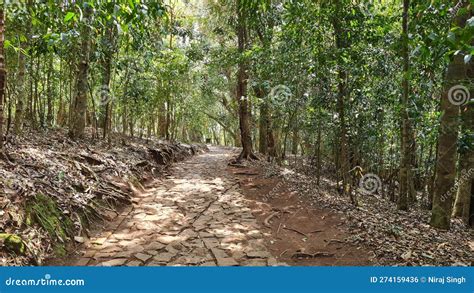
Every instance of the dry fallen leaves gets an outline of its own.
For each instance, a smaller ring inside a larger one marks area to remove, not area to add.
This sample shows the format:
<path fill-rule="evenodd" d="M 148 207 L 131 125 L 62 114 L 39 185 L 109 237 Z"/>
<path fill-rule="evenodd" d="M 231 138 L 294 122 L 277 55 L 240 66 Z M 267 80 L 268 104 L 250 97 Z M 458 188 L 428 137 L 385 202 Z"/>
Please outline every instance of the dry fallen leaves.
<path fill-rule="evenodd" d="M 359 208 L 349 203 L 349 199 L 341 197 L 336 190 L 336 183 L 327 177 L 322 178 L 320 186 L 316 185 L 314 175 L 306 175 L 308 170 L 307 165 L 295 164 L 290 168 L 283 168 L 264 162 L 257 163 L 265 168 L 266 176 L 278 176 L 289 188 L 298 192 L 302 200 L 307 203 L 330 209 L 337 213 L 342 214 L 345 219 L 345 225 L 340 228 L 348 230 L 352 236 L 347 241 L 359 245 L 363 245 L 373 251 L 373 264 L 378 265 L 403 266 L 469 266 L 474 265 L 474 231 L 468 228 L 459 219 L 453 219 L 451 231 L 442 231 L 432 228 L 429 224 L 430 211 L 425 209 L 419 204 L 415 204 L 409 212 L 401 212 L 396 210 L 396 205 L 385 198 L 359 195 Z"/>
<path fill-rule="evenodd" d="M 68 139 L 65 130 L 52 130 L 45 132 L 27 133 L 6 144 L 6 149 L 10 162 L 0 160 L 0 233 L 9 233 L 19 235 L 28 247 L 25 257 L 8 254 L 0 245 L 0 266 L 39 264 L 52 253 L 52 242 L 56 241 L 37 225 L 27 225 L 25 217 L 25 202 L 39 194 L 47 195 L 56 202 L 63 218 L 69 218 L 74 224 L 75 235 L 80 235 L 84 228 L 78 218 L 86 212 L 107 220 L 109 213 L 119 204 L 130 203 L 131 192 L 129 182 L 136 184 L 161 174 L 163 170 L 173 162 L 178 161 L 203 150 L 205 146 L 187 145 L 156 140 L 132 139 L 118 136 L 113 139 L 115 143 L 111 147 L 99 140 L 87 140 L 76 142 Z M 84 240 L 79 236 L 71 237 L 80 244 Z M 99 199 L 105 206 L 99 206 L 95 203 Z M 66 239 L 59 240 L 70 241 Z"/>

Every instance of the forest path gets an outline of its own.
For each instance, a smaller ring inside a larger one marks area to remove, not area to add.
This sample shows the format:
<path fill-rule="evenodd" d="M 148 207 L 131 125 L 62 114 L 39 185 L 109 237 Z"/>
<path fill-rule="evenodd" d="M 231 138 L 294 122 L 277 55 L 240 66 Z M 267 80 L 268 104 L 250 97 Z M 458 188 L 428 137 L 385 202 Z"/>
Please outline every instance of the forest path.
<path fill-rule="evenodd" d="M 271 266 L 294 265 L 301 266 L 370 265 L 368 250 L 348 243 L 347 219 L 342 214 L 315 206 L 312 202 L 299 196 L 288 183 L 277 176 L 266 176 L 264 168 L 255 166 L 228 167 L 228 162 L 238 154 L 238 148 L 211 147 L 208 152 L 173 165 L 165 175 L 149 184 L 145 192 L 135 194 L 132 205 L 80 246 L 75 256 L 52 264 L 57 265 L 98 266 Z"/>
<path fill-rule="evenodd" d="M 84 243 L 78 257 L 65 262 L 66 265 L 120 266 L 124 265 L 131 266 L 195 266 L 278 265 L 277 260 L 271 256 L 265 245 L 262 231 L 239 189 L 239 182 L 228 170 L 228 161 L 235 155 L 231 149 L 211 147 L 209 152 L 175 164 L 163 178 L 157 179 L 146 192 L 135 196 L 132 207 L 125 211 L 99 233 Z"/>

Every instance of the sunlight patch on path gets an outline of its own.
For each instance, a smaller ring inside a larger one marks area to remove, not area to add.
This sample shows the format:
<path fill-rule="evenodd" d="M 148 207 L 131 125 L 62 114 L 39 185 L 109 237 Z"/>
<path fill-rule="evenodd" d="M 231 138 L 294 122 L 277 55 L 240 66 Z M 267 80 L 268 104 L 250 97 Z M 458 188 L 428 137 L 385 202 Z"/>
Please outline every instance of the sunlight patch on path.
<path fill-rule="evenodd" d="M 157 180 L 155 187 L 135 199 L 133 209 L 119 218 L 113 228 L 98 235 L 88 242 L 81 258 L 74 265 L 119 266 L 125 265 L 130 266 L 264 266 L 280 265 L 270 254 L 264 244 L 263 233 L 240 191 L 236 182 L 226 171 L 227 163 L 231 155 L 230 151 L 218 148 L 211 148 L 210 152 L 193 158 L 188 161 L 177 164 L 171 169 L 171 176 Z"/>

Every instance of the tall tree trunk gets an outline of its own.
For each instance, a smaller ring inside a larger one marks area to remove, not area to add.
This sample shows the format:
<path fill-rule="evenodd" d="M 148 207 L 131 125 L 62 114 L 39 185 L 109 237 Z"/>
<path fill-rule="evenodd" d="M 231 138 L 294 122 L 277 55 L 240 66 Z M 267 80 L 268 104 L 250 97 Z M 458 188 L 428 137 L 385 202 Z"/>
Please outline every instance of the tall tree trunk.
<path fill-rule="evenodd" d="M 33 110 L 34 92 L 34 66 L 35 62 L 33 57 L 30 57 L 29 60 L 30 65 L 29 76 L 29 93 L 26 108 L 26 113 L 25 120 L 28 121 L 30 126 L 34 126 L 34 114 Z"/>
<path fill-rule="evenodd" d="M 165 138 L 166 140 L 170 140 L 171 136 L 170 135 L 170 131 L 172 119 L 172 112 L 173 110 L 172 105 L 171 98 L 172 97 L 168 96 L 166 104 L 166 114 L 165 133 Z M 168 94 L 170 94 L 169 92 Z"/>
<path fill-rule="evenodd" d="M 48 57 L 50 58 L 48 66 L 47 81 L 47 113 L 46 124 L 49 128 L 50 127 L 54 125 L 54 97 L 53 88 L 54 84 L 53 71 L 54 70 L 53 63 L 53 56 Z"/>
<path fill-rule="evenodd" d="M 471 201 L 472 187 L 474 184 L 474 143 L 470 137 L 464 140 L 470 144 L 462 149 L 459 162 L 461 171 L 458 180 L 458 189 L 453 212 L 453 216 L 462 218 L 465 223 L 469 225 L 470 215 L 474 211 L 470 211 Z M 461 114 L 462 122 L 462 128 L 464 135 L 471 136 L 474 134 L 474 102 L 472 101 L 463 107 L 462 108 Z M 468 67 L 467 74 L 469 80 L 474 80 L 474 62 L 471 62 Z M 474 97 L 474 91 L 471 87 L 470 93 L 470 97 Z"/>
<path fill-rule="evenodd" d="M 167 135 L 167 129 L 166 122 L 167 124 L 166 105 L 164 101 L 159 104 L 158 112 L 159 111 L 158 117 L 159 135 L 159 136 L 161 139 L 165 139 Z"/>
<path fill-rule="evenodd" d="M 412 197 L 411 193 L 412 187 L 412 169 L 411 165 L 412 161 L 410 152 L 412 139 L 411 126 L 409 114 L 409 72 L 410 66 L 409 62 L 408 27 L 408 18 L 410 2 L 409 0 L 403 0 L 402 40 L 403 75 L 402 88 L 403 92 L 401 102 L 401 151 L 400 174 L 400 187 L 397 205 L 398 209 L 403 210 L 408 210 L 408 202 L 410 197 Z"/>
<path fill-rule="evenodd" d="M 237 161 L 244 159 L 257 159 L 253 152 L 253 147 L 250 120 L 250 113 L 249 100 L 247 94 L 248 77 L 246 60 L 241 60 L 238 67 L 237 86 L 237 96 L 239 108 L 239 122 L 241 135 L 242 151 Z M 241 0 L 237 0 L 237 14 L 238 18 L 237 22 L 238 50 L 242 57 L 244 53 L 247 45 L 247 36 L 246 13 Z"/>
<path fill-rule="evenodd" d="M 349 173 L 350 167 L 350 163 L 348 149 L 348 142 L 346 122 L 345 111 L 345 100 L 348 95 L 347 88 L 347 74 L 342 63 L 340 56 L 339 56 L 338 61 L 339 65 L 338 76 L 338 87 L 337 110 L 339 117 L 340 145 L 339 154 L 340 166 L 339 173 L 342 178 L 343 186 L 343 195 L 349 195 L 352 203 L 357 204 L 355 197 L 352 192 L 351 189 Z M 347 33 L 343 30 L 341 20 L 343 19 L 342 4 L 340 0 L 335 0 L 335 13 L 333 18 L 333 22 L 337 51 L 342 51 L 348 47 Z"/>
<path fill-rule="evenodd" d="M 56 121 L 59 126 L 64 126 L 65 118 L 64 120 L 65 114 L 65 103 L 63 95 L 67 94 L 66 93 L 66 89 L 64 87 L 66 83 L 64 82 L 66 81 L 61 78 L 63 75 L 63 63 L 61 59 L 59 65 L 60 66 L 59 73 L 60 78 L 59 81 L 59 94 L 58 96 L 59 102 Z M 63 92 L 64 89 L 64 94 Z"/>
<path fill-rule="evenodd" d="M 105 58 L 103 62 L 103 71 L 101 97 L 101 101 L 105 109 L 105 113 L 103 125 L 104 129 L 103 134 L 103 139 L 107 139 L 110 144 L 110 138 L 111 138 L 110 134 L 112 121 L 112 102 L 110 86 L 111 77 L 112 61 L 112 53 L 107 51 Z"/>
<path fill-rule="evenodd" d="M 318 113 L 319 113 L 318 117 L 317 130 L 316 153 L 315 152 L 317 162 L 316 163 L 316 175 L 317 185 L 320 186 L 321 172 L 321 167 L 322 169 L 321 162 L 321 148 L 322 138 L 321 140 L 322 134 L 322 118 L 320 114 L 321 110 L 319 109 L 318 108 Z"/>
<path fill-rule="evenodd" d="M 128 107 L 126 103 L 125 103 L 123 108 L 122 119 L 122 133 L 123 135 L 127 135 L 128 131 L 128 118 L 129 114 L 128 111 Z"/>
<path fill-rule="evenodd" d="M 298 153 L 298 147 L 300 139 L 299 135 L 298 124 L 298 120 L 296 120 L 296 122 L 295 126 L 293 130 L 292 137 L 292 155 L 295 155 L 295 157 Z"/>
<path fill-rule="evenodd" d="M 438 153 L 438 158 L 436 166 L 436 174 L 434 190 L 431 223 L 433 227 L 444 229 L 449 229 L 450 225 L 451 209 L 453 199 L 453 195 L 451 191 L 454 186 L 456 173 L 457 142 L 458 136 L 458 126 L 459 107 L 451 103 L 448 96 L 448 92 L 450 88 L 458 84 L 465 76 L 465 69 L 463 57 L 459 55 L 454 57 L 454 61 L 449 66 L 446 79 L 446 83 L 443 95 L 441 99 L 441 109 L 442 113 L 439 138 Z"/>
<path fill-rule="evenodd" d="M 113 98 L 111 95 L 111 86 L 112 64 L 113 57 L 116 50 L 116 27 L 112 21 L 109 21 L 106 28 L 103 46 L 104 48 L 104 57 L 102 66 L 103 74 L 102 87 L 102 91 L 101 95 L 106 95 L 102 97 L 102 101 L 104 104 L 105 109 L 104 126 L 103 139 L 107 139 L 108 144 L 111 145 L 111 139 L 113 108 Z"/>
<path fill-rule="evenodd" d="M 67 124 L 70 128 L 73 122 L 74 100 L 74 87 L 75 87 L 74 83 L 75 79 L 74 78 L 74 72 L 76 72 L 75 68 L 71 67 L 69 67 L 69 71 L 68 96 L 69 100 L 68 115 L 68 119 Z"/>
<path fill-rule="evenodd" d="M 19 50 L 18 55 L 18 77 L 17 81 L 18 87 L 18 93 L 15 114 L 13 133 L 16 135 L 20 134 L 22 130 L 23 122 L 24 102 L 26 99 L 25 81 L 26 63 L 26 57 L 24 52 L 27 48 L 27 42 L 22 42 L 20 46 L 21 50 Z"/>
<path fill-rule="evenodd" d="M 268 145 L 268 157 L 269 161 L 272 161 L 272 158 L 277 158 L 278 156 L 277 147 L 277 143 L 275 137 L 275 131 L 273 128 L 272 117 L 271 113 L 268 113 L 268 133 L 267 137 Z"/>
<path fill-rule="evenodd" d="M 0 157 L 3 153 L 3 138 L 4 134 L 3 130 L 4 118 L 4 111 L 3 113 L 5 95 L 6 81 L 7 74 L 6 70 L 4 50 L 4 36 L 5 32 L 4 19 L 5 14 L 4 13 L 4 7 L 3 4 L 0 8 Z"/>
<path fill-rule="evenodd" d="M 268 121 L 269 123 L 269 107 L 267 102 L 263 102 L 260 107 L 259 131 L 259 152 L 262 154 L 267 154 L 268 152 L 268 142 L 269 126 Z M 259 92 L 261 91 L 257 91 L 257 97 L 260 98 L 264 98 L 262 93 Z M 260 94 L 263 97 L 259 97 Z"/>
<path fill-rule="evenodd" d="M 79 70 L 77 78 L 76 91 L 73 114 L 72 125 L 70 126 L 69 135 L 72 139 L 79 139 L 84 137 L 86 122 L 87 102 L 88 82 L 89 60 L 90 41 L 91 30 L 89 25 L 92 12 L 92 8 L 88 5 L 84 10 L 84 20 L 86 24 L 82 26 L 81 37 L 81 46 Z"/>
<path fill-rule="evenodd" d="M 453 200 L 454 194 L 453 189 L 455 184 L 456 170 L 457 146 L 459 122 L 459 106 L 453 103 L 453 90 L 467 80 L 467 67 L 464 62 L 463 54 L 456 54 L 448 67 L 446 78 L 444 91 L 441 100 L 441 110 L 442 114 L 441 118 L 440 133 L 438 140 L 438 157 L 436 167 L 436 176 L 434 185 L 433 204 L 432 208 L 431 225 L 436 228 L 443 229 L 449 229 L 452 211 Z M 467 15 L 457 16 L 454 20 L 454 25 L 460 27 L 464 26 L 467 19 Z M 469 5 L 468 0 L 462 3 L 463 7 Z"/>

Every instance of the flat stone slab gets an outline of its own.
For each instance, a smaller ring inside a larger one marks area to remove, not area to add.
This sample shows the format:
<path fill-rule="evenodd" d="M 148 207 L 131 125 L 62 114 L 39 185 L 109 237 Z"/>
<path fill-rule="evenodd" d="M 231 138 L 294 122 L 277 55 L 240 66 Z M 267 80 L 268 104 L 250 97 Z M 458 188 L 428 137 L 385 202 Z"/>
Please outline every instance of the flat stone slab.
<path fill-rule="evenodd" d="M 217 264 L 219 266 L 227 266 L 225 267 L 232 266 L 238 266 L 239 264 L 232 258 L 216 258 Z"/>
<path fill-rule="evenodd" d="M 156 262 L 167 262 L 171 261 L 171 259 L 177 254 L 169 253 L 161 253 L 153 257 L 153 260 Z"/>
<path fill-rule="evenodd" d="M 125 264 L 125 263 L 129 260 L 125 258 L 121 258 L 119 259 L 115 259 L 104 262 L 101 263 L 102 266 L 108 267 L 117 266 L 121 266 Z"/>
<path fill-rule="evenodd" d="M 150 255 L 142 253 L 137 253 L 139 254 L 135 254 L 135 258 L 136 258 L 142 261 L 143 262 L 145 262 L 151 258 L 152 258 L 152 255 Z"/>

